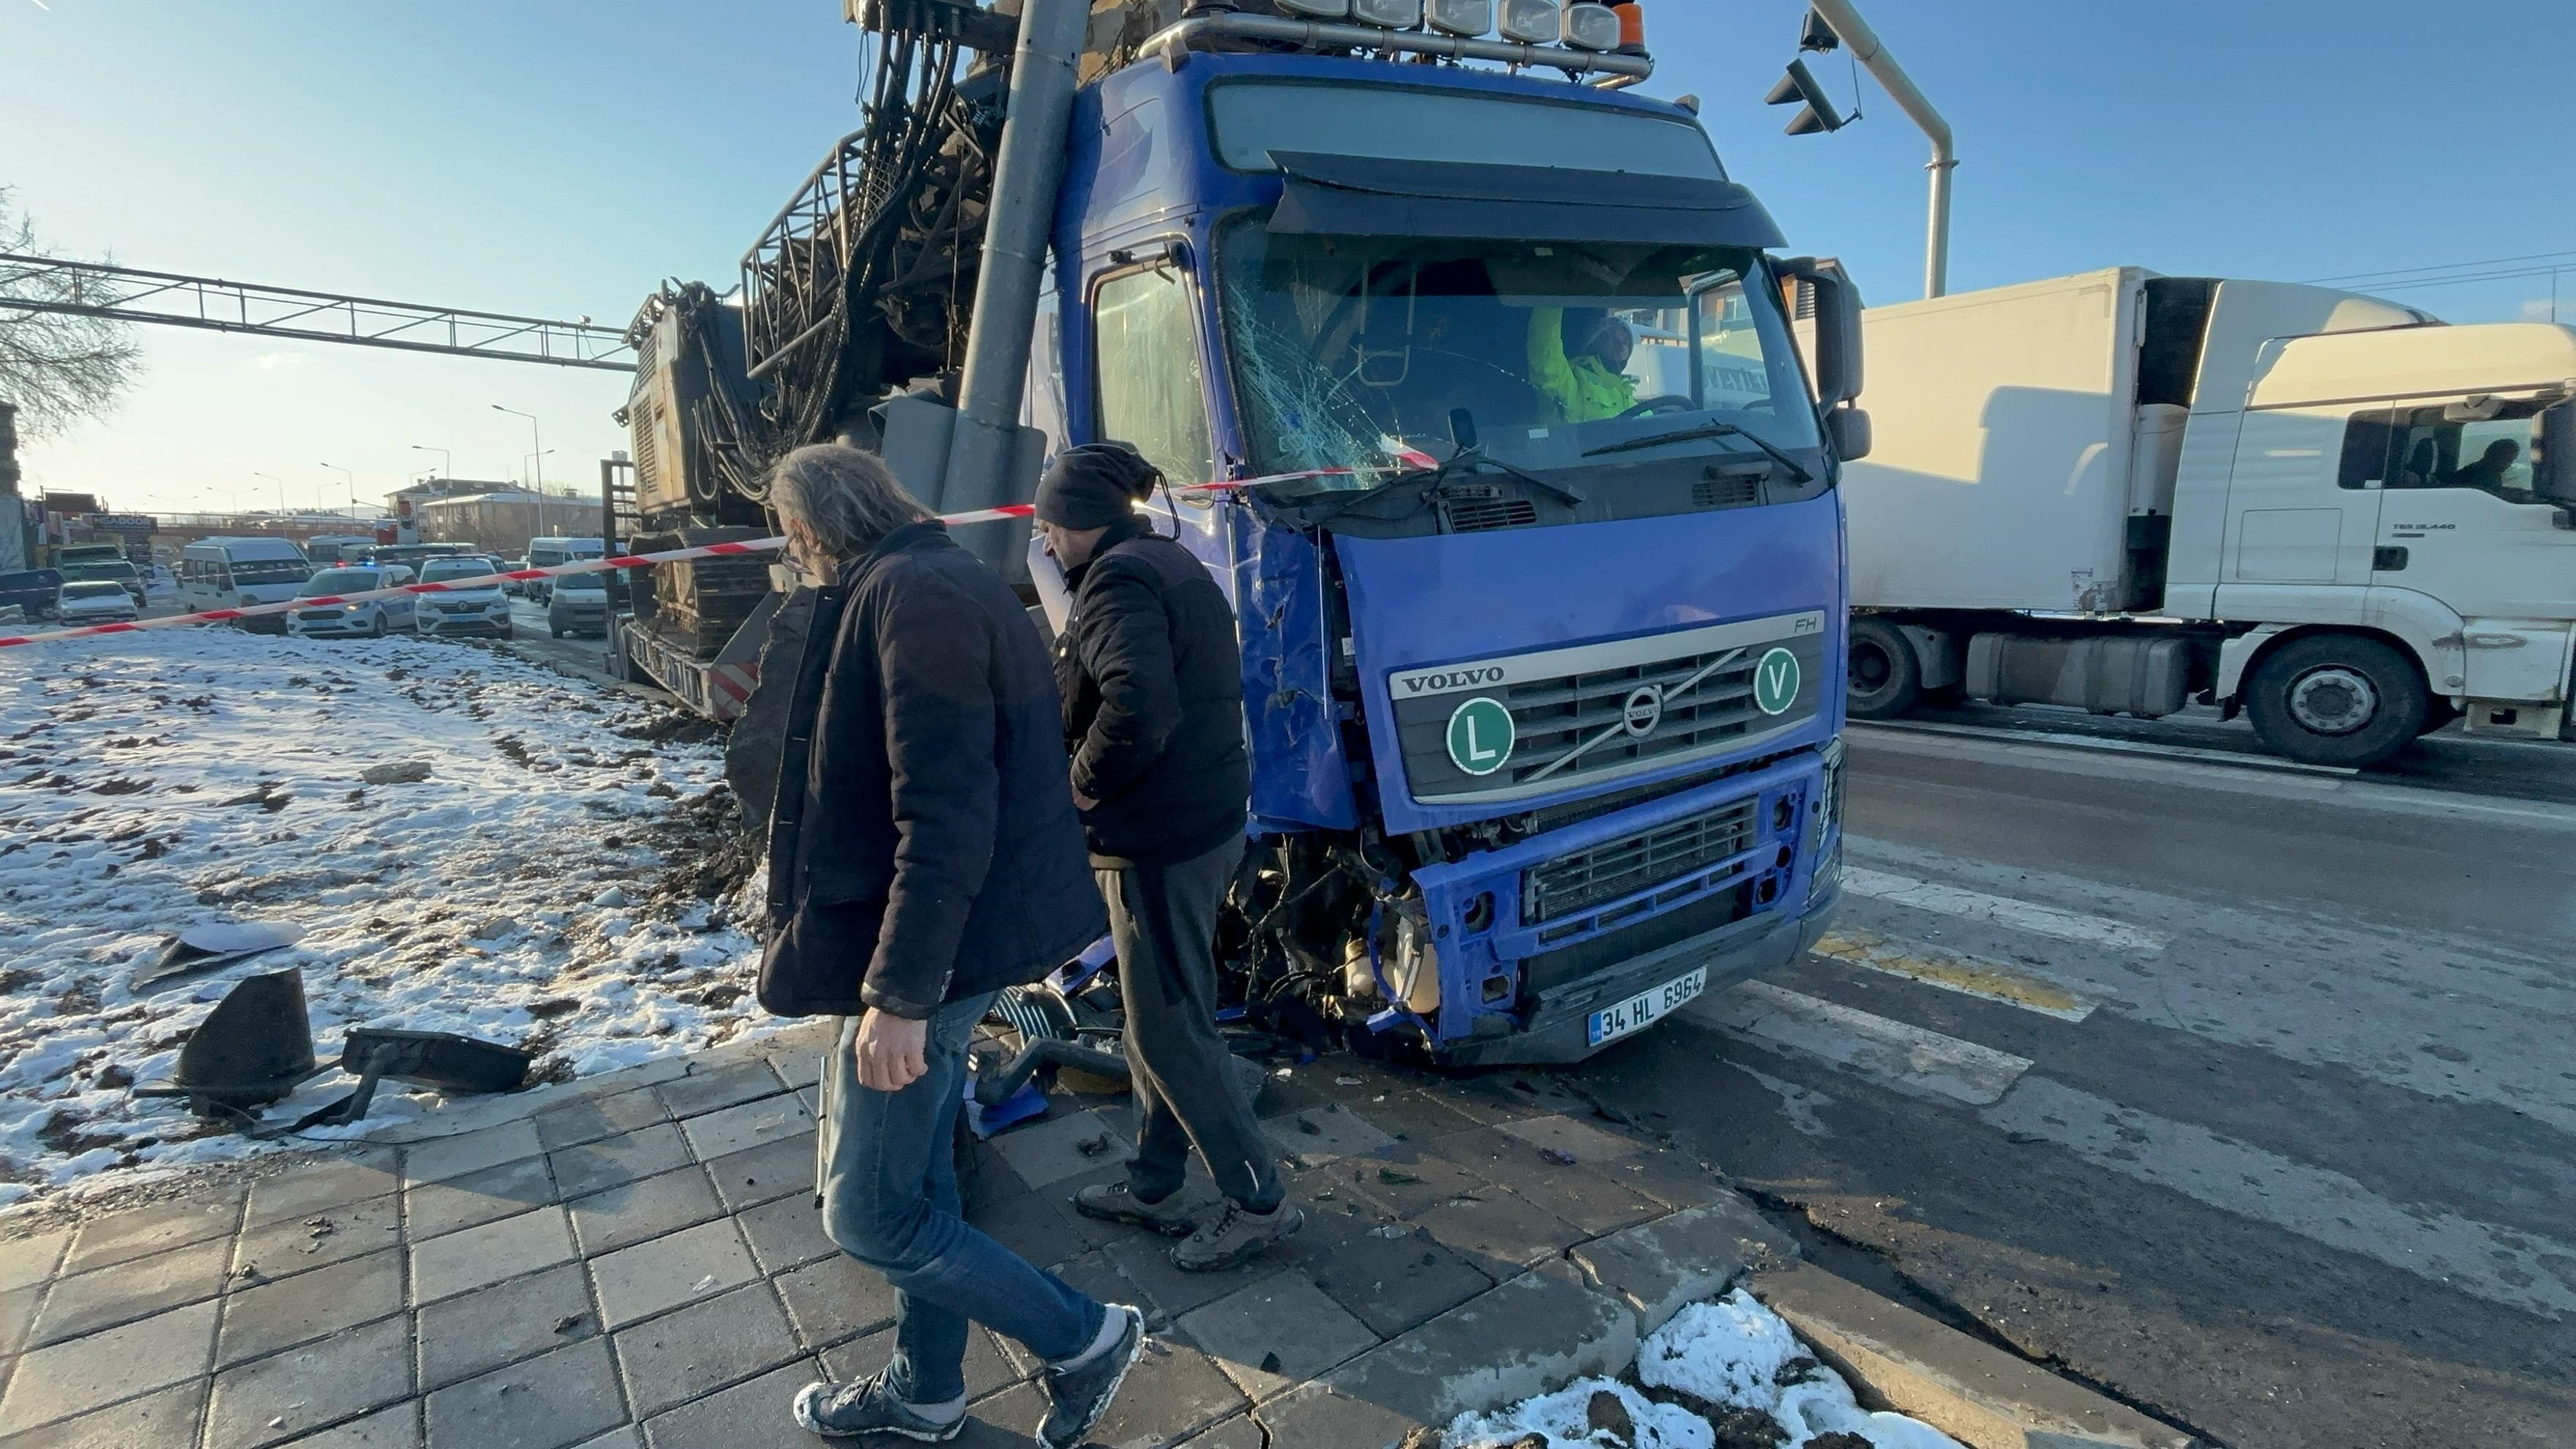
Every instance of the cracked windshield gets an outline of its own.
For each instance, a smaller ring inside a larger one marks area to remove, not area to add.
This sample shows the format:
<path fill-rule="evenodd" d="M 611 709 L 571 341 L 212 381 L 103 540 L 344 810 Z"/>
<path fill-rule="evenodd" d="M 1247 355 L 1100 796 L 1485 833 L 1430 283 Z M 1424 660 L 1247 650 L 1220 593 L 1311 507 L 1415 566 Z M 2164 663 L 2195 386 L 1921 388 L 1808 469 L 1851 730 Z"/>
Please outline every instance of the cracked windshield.
<path fill-rule="evenodd" d="M 1519 468 L 1554 470 L 1603 465 L 1634 453 L 1760 452 L 1759 447 L 1714 425 L 1726 424 L 1786 452 L 1817 448 L 1817 428 L 1782 312 L 1751 251 L 1628 245 L 1537 245 L 1273 235 L 1254 217 L 1224 232 L 1217 252 L 1223 314 L 1253 468 L 1264 473 L 1350 467 L 1341 487 L 1369 487 L 1452 458 L 1466 445 Z"/>

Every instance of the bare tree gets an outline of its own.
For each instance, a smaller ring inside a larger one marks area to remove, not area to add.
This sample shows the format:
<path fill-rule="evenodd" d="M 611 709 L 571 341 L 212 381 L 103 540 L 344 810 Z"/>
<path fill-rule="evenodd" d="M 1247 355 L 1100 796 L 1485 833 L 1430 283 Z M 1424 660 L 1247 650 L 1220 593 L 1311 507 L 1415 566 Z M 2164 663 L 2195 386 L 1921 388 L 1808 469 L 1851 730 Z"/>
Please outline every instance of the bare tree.
<path fill-rule="evenodd" d="M 10 187 L 0 187 L 0 312 L 0 400 L 17 405 L 21 432 L 31 438 L 57 433 L 78 420 L 110 410 L 141 372 L 140 349 L 128 324 L 79 313 L 7 306 L 10 300 L 50 305 L 107 304 L 119 300 L 94 278 L 82 279 L 74 270 L 51 264 L 63 259 L 40 245 L 32 221 L 14 207 Z"/>

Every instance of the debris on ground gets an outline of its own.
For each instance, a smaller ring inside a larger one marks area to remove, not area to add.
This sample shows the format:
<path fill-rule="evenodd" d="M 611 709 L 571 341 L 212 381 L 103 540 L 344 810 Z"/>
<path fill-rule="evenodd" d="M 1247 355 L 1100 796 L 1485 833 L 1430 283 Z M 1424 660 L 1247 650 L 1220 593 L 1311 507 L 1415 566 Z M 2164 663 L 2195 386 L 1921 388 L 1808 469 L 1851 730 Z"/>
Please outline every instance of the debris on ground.
<path fill-rule="evenodd" d="M 1717 1300 L 1689 1305 L 1642 1343 L 1628 1383 L 1595 1377 L 1491 1413 L 1463 1415 L 1448 1427 L 1444 1449 L 1515 1449 L 1528 1442 L 1550 1449 L 1962 1449 L 1956 1441 L 1920 1422 L 1892 1412 L 1863 1410 L 1841 1376 L 1812 1357 L 1783 1320 L 1741 1289 Z"/>
<path fill-rule="evenodd" d="M 189 1166 L 275 1149 L 127 1089 L 168 1079 L 189 1037 L 242 975 L 300 969 L 316 1038 L 336 1045 L 353 1026 L 452 1033 L 539 1052 L 529 1078 L 556 1082 L 716 1045 L 753 1027 L 750 977 L 763 882 L 707 732 L 671 722 L 667 709 L 496 653 L 433 640 L 317 641 L 213 630 L 112 636 L 54 646 L 67 668 L 0 673 L 0 936 L 13 950 L 0 982 L 0 1202 L 131 1187 Z M 195 927 L 286 923 L 305 928 L 294 943 L 190 977 L 137 985 L 130 978 Z M 309 1135 L 361 1136 L 429 1108 L 433 1092 L 387 1088 L 363 1121 Z M 323 1079 L 269 1109 L 269 1120 L 291 1120 L 347 1090 L 345 1080 Z M 354 793 L 351 783 L 389 766 L 404 783 Z"/>

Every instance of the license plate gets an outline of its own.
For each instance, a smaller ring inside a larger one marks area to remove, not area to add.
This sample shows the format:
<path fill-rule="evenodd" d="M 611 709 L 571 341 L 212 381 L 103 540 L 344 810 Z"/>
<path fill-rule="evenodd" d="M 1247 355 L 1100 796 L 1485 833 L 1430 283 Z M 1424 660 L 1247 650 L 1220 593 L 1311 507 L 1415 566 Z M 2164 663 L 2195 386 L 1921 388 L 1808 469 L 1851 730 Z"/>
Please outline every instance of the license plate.
<path fill-rule="evenodd" d="M 1703 993 L 1706 985 L 1706 970 L 1704 966 L 1625 1001 L 1592 1013 L 1588 1017 L 1588 1043 L 1595 1047 L 1640 1030 Z"/>

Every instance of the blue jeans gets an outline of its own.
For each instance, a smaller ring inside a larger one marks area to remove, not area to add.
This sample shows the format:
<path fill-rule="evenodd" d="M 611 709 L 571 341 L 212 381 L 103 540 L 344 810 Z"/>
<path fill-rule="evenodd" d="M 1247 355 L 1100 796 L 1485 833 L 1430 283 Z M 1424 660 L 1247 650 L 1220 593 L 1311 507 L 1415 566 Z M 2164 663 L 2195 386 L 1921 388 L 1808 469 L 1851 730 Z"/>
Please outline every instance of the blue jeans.
<path fill-rule="evenodd" d="M 893 1093 L 865 1089 L 856 1078 L 853 1051 L 859 1018 L 845 1019 L 837 1050 L 829 1056 L 824 1081 L 823 1168 L 824 1224 L 829 1237 L 848 1255 L 882 1273 L 898 1293 L 898 1329 L 886 1386 L 908 1404 L 943 1404 L 965 1393 L 962 1368 L 971 1319 L 1017 1340 L 1042 1360 L 1061 1360 L 1083 1352 L 1101 1329 L 1107 1308 L 966 1223 L 954 1167 L 953 1134 L 962 1103 L 967 1044 L 993 999 L 990 993 L 948 1004 L 931 1020 L 926 1042 L 927 1074 Z"/>

